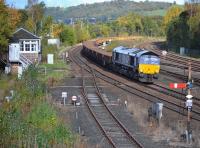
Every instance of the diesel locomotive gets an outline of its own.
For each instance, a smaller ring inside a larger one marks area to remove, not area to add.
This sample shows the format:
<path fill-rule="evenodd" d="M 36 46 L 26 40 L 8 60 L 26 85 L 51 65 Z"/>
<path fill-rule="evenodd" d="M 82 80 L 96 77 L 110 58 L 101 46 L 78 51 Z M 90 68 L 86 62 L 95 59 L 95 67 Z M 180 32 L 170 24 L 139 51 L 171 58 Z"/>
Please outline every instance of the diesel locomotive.
<path fill-rule="evenodd" d="M 144 50 L 145 49 L 132 48 L 128 48 L 121 46 L 117 47 L 113 49 L 112 54 L 109 54 L 105 52 L 103 52 L 95 46 L 91 46 L 91 42 L 85 42 L 87 43 L 83 43 L 83 54 L 94 61 L 98 63 L 104 67 L 111 69 L 113 71 L 117 72 L 126 76 L 132 79 L 136 79 L 142 82 L 152 83 L 156 78 L 157 80 L 160 70 L 160 59 L 158 55 L 150 51 Z"/>
<path fill-rule="evenodd" d="M 158 76 L 160 69 L 160 58 L 154 53 L 146 50 L 135 48 L 128 48 L 120 46 L 113 49 L 112 56 L 112 63 L 113 63 L 112 67 L 113 70 L 125 75 L 131 78 L 137 79 L 142 82 L 153 82 L 153 80 L 158 78 Z"/>

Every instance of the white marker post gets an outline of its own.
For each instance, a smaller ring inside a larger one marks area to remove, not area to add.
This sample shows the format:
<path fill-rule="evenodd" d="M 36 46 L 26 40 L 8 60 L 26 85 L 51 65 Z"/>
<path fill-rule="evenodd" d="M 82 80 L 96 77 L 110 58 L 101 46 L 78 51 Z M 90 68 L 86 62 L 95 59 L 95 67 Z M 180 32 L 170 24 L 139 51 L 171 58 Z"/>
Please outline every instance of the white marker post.
<path fill-rule="evenodd" d="M 189 94 L 189 95 L 186 96 L 187 100 L 185 104 L 186 104 L 186 107 L 188 111 L 188 115 L 187 126 L 187 136 L 186 134 L 187 143 L 191 143 L 190 142 L 192 139 L 192 132 L 190 123 L 191 113 L 193 103 L 192 98 L 193 96 Z"/>
<path fill-rule="evenodd" d="M 67 93 L 68 92 L 62 92 L 63 103 L 64 107 L 66 105 Z"/>

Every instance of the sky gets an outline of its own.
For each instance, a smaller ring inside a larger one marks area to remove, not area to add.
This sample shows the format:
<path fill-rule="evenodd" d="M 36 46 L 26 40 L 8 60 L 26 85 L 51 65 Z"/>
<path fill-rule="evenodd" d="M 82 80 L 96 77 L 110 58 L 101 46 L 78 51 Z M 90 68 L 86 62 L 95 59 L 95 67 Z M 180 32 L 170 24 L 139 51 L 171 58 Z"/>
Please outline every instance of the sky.
<path fill-rule="evenodd" d="M 61 6 L 59 7 L 64 7 L 75 6 L 81 4 L 86 4 L 86 3 L 88 4 L 97 2 L 112 1 L 110 0 L 38 0 L 40 1 L 44 1 L 46 5 L 46 6 L 50 7 L 54 6 L 53 7 Z M 23 8 L 27 5 L 27 1 L 29 0 L 6 0 L 6 2 L 7 4 L 16 8 Z M 151 1 L 158 1 L 169 2 L 173 2 L 174 0 L 148 0 Z M 184 2 L 184 0 L 175 0 L 178 5 L 179 4 L 183 4 Z M 140 0 L 133 0 L 136 1 L 142 1 Z"/>

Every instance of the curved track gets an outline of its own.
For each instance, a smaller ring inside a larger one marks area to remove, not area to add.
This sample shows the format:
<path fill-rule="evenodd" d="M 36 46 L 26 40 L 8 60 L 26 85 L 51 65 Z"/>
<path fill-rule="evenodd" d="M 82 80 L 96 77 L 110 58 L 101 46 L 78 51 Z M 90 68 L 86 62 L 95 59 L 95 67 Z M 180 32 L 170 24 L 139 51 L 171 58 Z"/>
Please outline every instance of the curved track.
<path fill-rule="evenodd" d="M 145 43 L 138 46 L 141 48 L 146 48 L 152 51 L 153 51 L 161 56 L 163 60 L 169 61 L 172 62 L 171 65 L 182 68 L 182 69 L 186 69 L 188 68 L 188 64 L 190 61 L 192 69 L 193 70 L 197 72 L 200 72 L 200 60 L 188 57 L 186 57 L 176 54 L 172 52 L 168 52 L 165 58 L 164 56 L 163 58 L 162 54 L 162 50 L 158 47 L 160 46 L 162 46 L 158 44 L 160 43 Z M 175 63 L 177 64 L 174 64 Z M 177 65 L 178 64 L 180 65 Z"/>
<path fill-rule="evenodd" d="M 153 102 L 158 101 L 162 101 L 167 109 L 171 110 L 180 114 L 187 116 L 187 113 L 184 106 L 184 101 L 183 99 L 181 105 L 179 100 L 178 102 L 177 99 L 172 97 L 169 98 L 168 96 L 166 99 L 166 95 L 161 94 L 156 94 L 152 93 L 152 90 L 145 90 L 148 88 L 143 86 L 135 84 L 134 86 L 126 84 L 126 82 L 123 82 L 116 79 L 112 76 L 108 76 L 108 75 L 99 70 L 95 69 L 94 71 L 96 76 L 109 83 L 130 93 L 138 96 L 149 101 Z M 82 65 L 84 62 L 85 66 L 83 67 L 91 67 L 91 65 L 84 59 L 80 58 L 81 57 L 80 53 L 81 47 L 78 47 L 80 48 L 74 50 L 75 53 L 72 55 L 76 55 L 79 59 L 79 63 L 81 61 Z M 199 121 L 200 121 L 200 115 L 198 103 L 197 105 L 193 110 L 193 115 L 192 119 Z"/>
<path fill-rule="evenodd" d="M 82 70 L 82 80 L 83 92 L 83 96 L 86 102 L 86 104 L 90 112 L 94 118 L 99 127 L 102 131 L 105 136 L 108 140 L 110 144 L 114 147 L 127 148 L 131 148 L 136 147 L 143 148 L 142 144 L 135 139 L 132 135 L 126 128 L 115 116 L 108 107 L 104 101 L 103 96 L 97 84 L 97 78 L 91 67 L 86 67 L 82 62 L 82 65 L 80 59 L 76 57 L 76 58 L 70 55 L 70 59 L 74 62 L 78 64 Z M 86 80 L 87 77 L 84 76 L 84 71 L 86 71 L 92 75 L 92 82 L 90 78 Z M 87 82 L 90 85 L 95 86 L 91 88 L 87 87 Z"/>

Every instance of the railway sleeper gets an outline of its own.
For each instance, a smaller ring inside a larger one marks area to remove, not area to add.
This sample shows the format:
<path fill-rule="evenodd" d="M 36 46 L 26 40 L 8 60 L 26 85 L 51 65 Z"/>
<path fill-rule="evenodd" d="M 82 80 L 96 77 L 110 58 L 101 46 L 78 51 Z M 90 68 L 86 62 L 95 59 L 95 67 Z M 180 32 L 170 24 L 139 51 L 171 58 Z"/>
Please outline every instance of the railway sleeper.
<path fill-rule="evenodd" d="M 133 145 L 127 144 L 119 144 L 115 147 L 124 148 L 133 148 Z"/>
<path fill-rule="evenodd" d="M 132 145 L 132 142 L 130 141 L 128 137 L 121 138 L 123 137 L 119 138 L 121 137 L 117 138 L 113 137 L 111 138 L 114 139 L 115 142 L 118 143 L 122 145 L 127 145 L 125 144 L 130 145 Z"/>
<path fill-rule="evenodd" d="M 111 127 L 112 126 L 104 126 L 104 129 L 109 132 L 111 132 L 122 131 L 118 128 L 120 127 L 115 126 Z"/>
<path fill-rule="evenodd" d="M 102 117 L 98 117 L 98 119 L 102 124 L 106 122 L 109 122 L 113 124 L 113 121 L 111 119 Z"/>
<path fill-rule="evenodd" d="M 125 133 L 121 132 L 106 132 L 110 135 L 111 135 L 112 138 L 118 139 L 127 139 L 127 135 Z M 125 140 L 121 140 L 123 141 Z"/>
<path fill-rule="evenodd" d="M 123 137 L 117 137 L 119 138 L 115 137 L 112 137 L 112 140 L 113 138 L 116 143 L 125 144 L 131 144 L 132 146 L 132 143 L 128 137 L 124 135 Z"/>
<path fill-rule="evenodd" d="M 111 125 L 111 126 L 115 125 L 116 126 L 118 125 L 111 123 L 113 122 L 101 122 L 102 125 L 105 126 Z"/>

